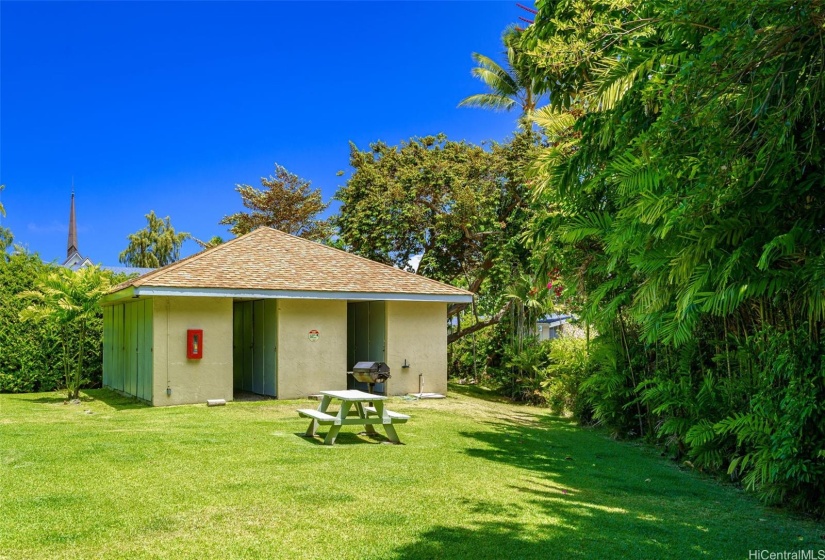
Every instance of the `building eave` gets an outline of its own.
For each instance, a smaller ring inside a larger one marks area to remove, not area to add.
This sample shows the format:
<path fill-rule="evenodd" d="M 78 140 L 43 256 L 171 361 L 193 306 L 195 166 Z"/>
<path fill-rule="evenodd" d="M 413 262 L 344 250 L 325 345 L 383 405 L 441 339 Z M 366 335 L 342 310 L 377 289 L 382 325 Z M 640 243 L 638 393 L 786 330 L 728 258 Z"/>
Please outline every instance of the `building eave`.
<path fill-rule="evenodd" d="M 106 305 L 120 302 L 123 300 L 138 297 L 135 293 L 135 288 L 130 286 L 121 290 L 107 294 L 100 301 L 101 305 Z"/>
<path fill-rule="evenodd" d="M 280 290 L 170 287 L 140 286 L 126 288 L 110 294 L 104 298 L 104 304 L 129 298 L 158 296 L 175 297 L 209 297 L 241 299 L 315 299 L 361 301 L 404 301 L 427 302 L 456 303 L 472 303 L 473 295 L 455 294 L 426 294 L 404 293 L 370 292 Z"/>

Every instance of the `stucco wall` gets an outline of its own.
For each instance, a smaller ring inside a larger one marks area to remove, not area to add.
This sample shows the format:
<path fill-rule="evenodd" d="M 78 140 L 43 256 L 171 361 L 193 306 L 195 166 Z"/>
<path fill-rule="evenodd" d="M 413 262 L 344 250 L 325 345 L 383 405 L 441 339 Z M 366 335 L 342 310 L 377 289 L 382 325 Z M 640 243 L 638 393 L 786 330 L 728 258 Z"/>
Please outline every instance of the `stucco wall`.
<path fill-rule="evenodd" d="M 447 303 L 387 301 L 387 363 L 390 367 L 391 377 L 388 382 L 388 392 L 393 395 L 419 392 L 419 374 L 423 374 L 424 391 L 446 394 L 447 388 Z M 406 358 L 409 368 L 401 368 Z"/>
<path fill-rule="evenodd" d="M 202 403 L 209 399 L 233 399 L 233 345 L 232 298 L 172 297 L 155 297 L 153 310 L 154 320 L 154 364 L 153 405 L 158 406 L 197 403 Z M 203 329 L 203 359 L 190 361 L 186 356 L 186 329 Z M 167 386 L 171 388 L 171 395 L 167 395 Z"/>
<path fill-rule="evenodd" d="M 278 346 L 277 351 L 278 367 L 277 371 L 278 399 L 285 399 L 305 397 L 321 390 L 337 390 L 346 389 L 347 329 L 347 313 L 346 300 L 314 300 L 278 299 Z M 318 331 L 318 338 L 314 341 L 310 339 L 310 331 Z"/>

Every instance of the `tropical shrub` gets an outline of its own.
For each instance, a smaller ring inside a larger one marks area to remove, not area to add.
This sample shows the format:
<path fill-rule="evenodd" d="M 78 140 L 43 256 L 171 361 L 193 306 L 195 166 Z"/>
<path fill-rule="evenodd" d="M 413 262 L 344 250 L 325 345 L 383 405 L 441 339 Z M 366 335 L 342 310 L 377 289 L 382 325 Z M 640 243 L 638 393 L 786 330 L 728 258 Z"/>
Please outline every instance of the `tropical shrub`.
<path fill-rule="evenodd" d="M 61 371 L 58 363 L 50 358 L 55 354 L 58 342 L 49 324 L 35 324 L 22 321 L 18 315 L 29 304 L 18 297 L 19 293 L 33 289 L 39 276 L 52 267 L 43 263 L 38 256 L 17 251 L 0 260 L 0 392 L 22 392 L 49 391 L 58 388 L 61 382 Z"/>
<path fill-rule="evenodd" d="M 587 376 L 588 370 L 587 339 L 563 336 L 547 342 L 550 348 L 549 363 L 545 367 L 545 378 L 542 384 L 548 404 L 556 414 L 570 413 L 582 422 L 586 423 L 592 418 L 592 411 L 580 393 L 580 387 Z"/>
<path fill-rule="evenodd" d="M 825 350 L 822 343 L 811 340 L 805 327 L 798 330 L 778 333 L 771 328 L 759 333 L 765 342 L 758 357 L 762 374 L 759 379 L 759 386 L 746 410 L 731 414 L 713 426 L 717 437 L 735 436 L 735 446 L 728 468 L 728 474 L 741 479 L 746 488 L 759 491 L 765 500 L 771 503 L 790 502 L 794 505 L 820 514 L 825 513 L 825 363 L 822 358 Z"/>
<path fill-rule="evenodd" d="M 547 397 L 544 387 L 547 376 L 547 366 L 549 362 L 549 344 L 545 342 L 540 342 L 534 336 L 520 340 L 512 341 L 504 346 L 502 360 L 500 366 L 494 369 L 493 377 L 498 382 L 500 391 L 505 395 L 517 401 L 538 405 L 547 405 Z"/>
<path fill-rule="evenodd" d="M 47 325 L 54 332 L 59 344 L 63 378 L 69 399 L 77 399 L 81 387 L 91 381 L 83 364 L 89 359 L 86 354 L 89 334 L 96 334 L 101 330 L 98 323 L 101 313 L 99 303 L 110 287 L 110 275 L 102 273 L 98 267 L 88 267 L 75 271 L 59 266 L 39 273 L 34 289 L 20 293 L 19 297 L 31 300 L 31 304 L 20 312 L 20 316 L 23 320 Z M 101 338 L 93 336 L 93 343 Z M 94 361 L 98 362 L 100 357 L 94 356 Z"/>
<path fill-rule="evenodd" d="M 36 320 L 24 320 L 30 317 L 26 309 L 32 305 L 32 300 L 26 296 L 43 288 L 43 278 L 67 275 L 70 271 L 42 262 L 38 256 L 19 250 L 0 260 L 0 392 L 28 392 L 51 391 L 67 387 L 66 372 L 62 357 L 63 353 L 64 337 L 68 348 L 79 348 L 81 332 L 78 328 L 62 328 L 53 317 L 40 317 Z M 102 379 L 102 312 L 97 304 L 85 318 L 82 376 L 85 386 L 100 386 Z M 112 284 L 126 279 L 126 274 L 115 275 L 105 271 L 98 273 L 101 283 Z M 95 281 L 81 289 L 95 290 Z M 83 298 L 88 296 L 78 293 L 71 297 Z"/>
<path fill-rule="evenodd" d="M 531 217 L 534 256 L 543 256 L 538 273 L 554 271 L 574 312 L 598 330 L 589 352 L 586 379 L 578 386 L 596 421 L 609 426 L 617 435 L 642 437 L 667 445 L 684 464 L 729 475 L 771 503 L 782 502 L 822 512 L 825 456 L 823 449 L 822 334 L 825 330 L 825 205 L 821 204 L 825 182 L 825 136 L 822 131 L 825 96 L 825 12 L 820 4 L 787 0 L 721 1 L 539 0 L 535 22 L 510 43 L 535 93 L 550 100 L 533 115 L 548 144 L 536 157 L 532 170 L 534 213 Z"/>

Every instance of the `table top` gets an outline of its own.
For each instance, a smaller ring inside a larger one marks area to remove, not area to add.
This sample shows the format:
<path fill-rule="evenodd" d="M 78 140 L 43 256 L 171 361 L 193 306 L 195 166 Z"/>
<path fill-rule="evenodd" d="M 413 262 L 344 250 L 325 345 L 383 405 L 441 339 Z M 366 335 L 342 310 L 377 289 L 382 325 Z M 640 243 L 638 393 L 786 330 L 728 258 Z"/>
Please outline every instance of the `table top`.
<path fill-rule="evenodd" d="M 372 394 L 357 390 L 340 390 L 338 391 L 319 391 L 323 395 L 346 401 L 363 401 L 386 400 L 388 397 Z"/>

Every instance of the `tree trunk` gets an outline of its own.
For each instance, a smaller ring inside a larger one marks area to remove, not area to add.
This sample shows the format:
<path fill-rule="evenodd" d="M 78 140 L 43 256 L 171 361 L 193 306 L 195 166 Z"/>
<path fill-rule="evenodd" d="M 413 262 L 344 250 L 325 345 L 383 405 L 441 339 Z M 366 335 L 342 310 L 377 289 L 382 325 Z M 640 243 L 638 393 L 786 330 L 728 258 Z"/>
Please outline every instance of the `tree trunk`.
<path fill-rule="evenodd" d="M 70 398 L 79 399 L 79 393 L 82 377 L 85 331 L 85 322 L 81 322 L 79 335 L 78 350 L 78 357 L 74 379 L 73 396 Z"/>
<path fill-rule="evenodd" d="M 511 298 L 494 316 L 487 320 L 478 322 L 471 326 L 465 329 L 460 329 L 460 323 L 459 326 L 459 330 L 448 335 L 448 344 L 452 343 L 466 336 L 488 327 L 499 323 L 503 317 L 512 306 L 513 301 Z"/>

